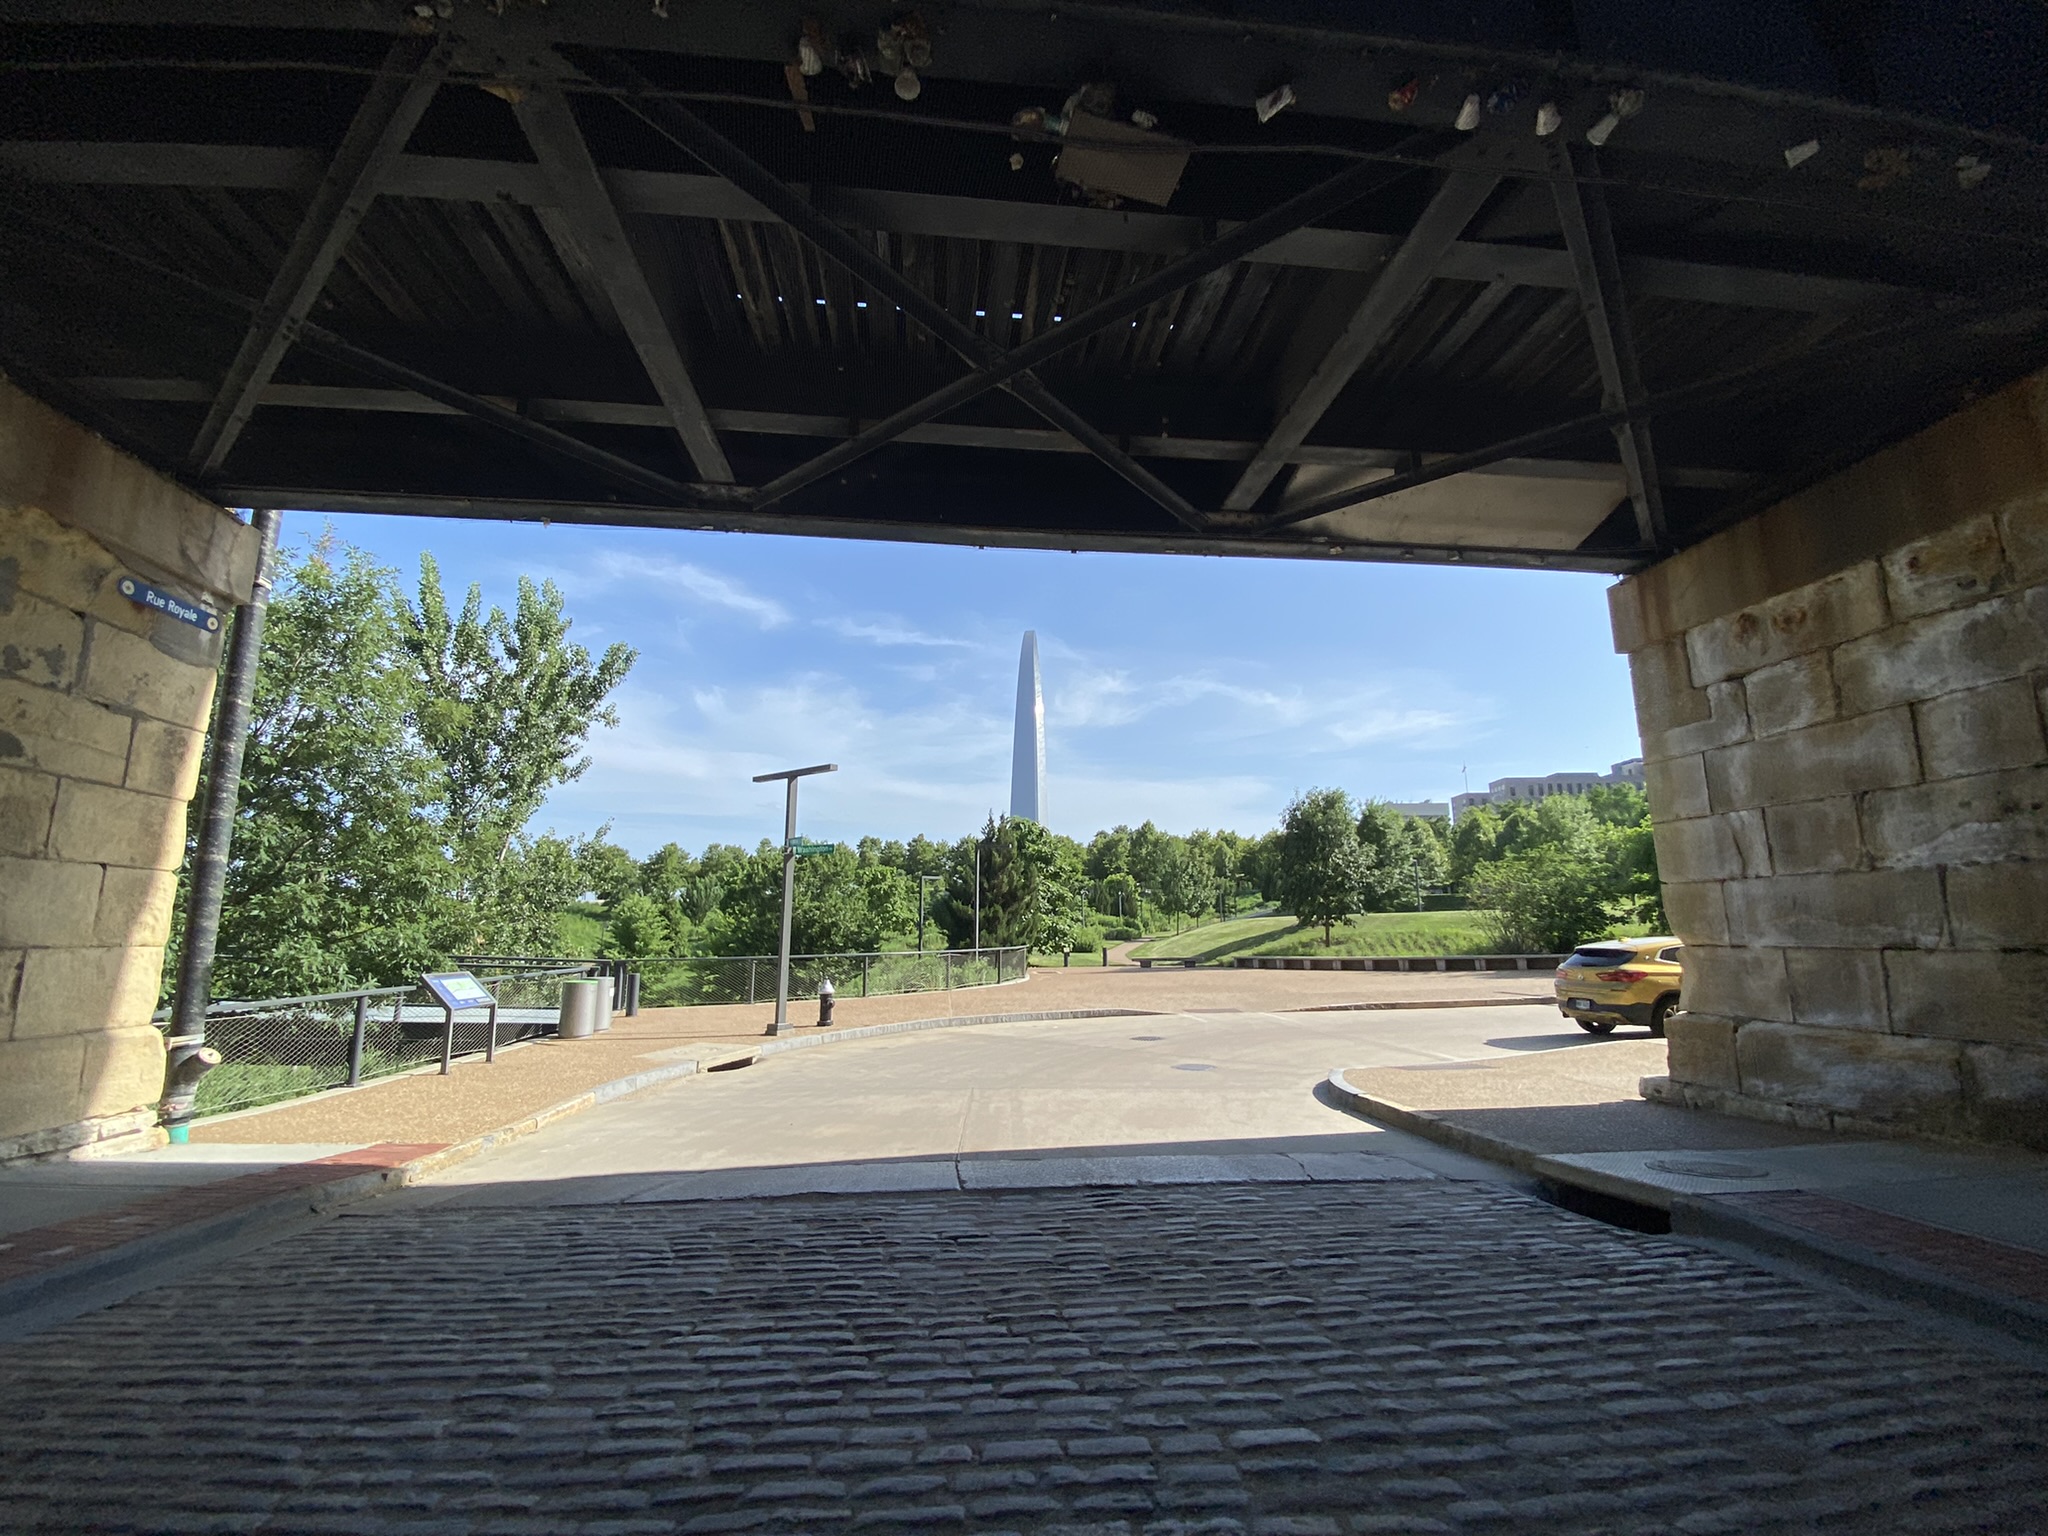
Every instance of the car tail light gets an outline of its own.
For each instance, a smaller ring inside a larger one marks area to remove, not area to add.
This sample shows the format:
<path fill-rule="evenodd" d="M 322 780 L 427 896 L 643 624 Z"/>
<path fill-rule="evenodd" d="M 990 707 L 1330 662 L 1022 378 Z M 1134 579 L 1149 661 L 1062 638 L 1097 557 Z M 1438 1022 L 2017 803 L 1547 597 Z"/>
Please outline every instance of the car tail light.
<path fill-rule="evenodd" d="M 1629 969 L 1618 969 L 1596 973 L 1596 979 L 1606 982 L 1632 983 L 1647 979 L 1649 972 Z"/>

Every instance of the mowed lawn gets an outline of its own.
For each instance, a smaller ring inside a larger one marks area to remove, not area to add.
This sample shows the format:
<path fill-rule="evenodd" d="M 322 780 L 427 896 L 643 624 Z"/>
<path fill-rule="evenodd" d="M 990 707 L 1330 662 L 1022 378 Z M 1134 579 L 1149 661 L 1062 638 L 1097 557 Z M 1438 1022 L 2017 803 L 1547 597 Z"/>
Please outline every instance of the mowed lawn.
<path fill-rule="evenodd" d="M 1469 911 L 1370 913 L 1334 926 L 1331 944 L 1324 945 L 1322 927 L 1302 928 L 1292 916 L 1253 917 L 1212 924 L 1141 945 L 1132 952 L 1132 958 L 1192 958 L 1205 961 L 1221 961 L 1252 955 L 1442 955 L 1486 952 L 1488 946 L 1476 913 Z"/>

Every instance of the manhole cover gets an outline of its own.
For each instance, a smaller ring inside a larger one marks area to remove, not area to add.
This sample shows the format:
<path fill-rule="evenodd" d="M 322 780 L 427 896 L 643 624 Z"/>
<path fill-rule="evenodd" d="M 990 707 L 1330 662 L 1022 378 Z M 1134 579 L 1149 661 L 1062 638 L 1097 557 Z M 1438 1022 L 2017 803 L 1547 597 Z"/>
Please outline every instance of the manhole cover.
<path fill-rule="evenodd" d="M 1180 1063 L 1174 1065 L 1174 1070 L 1194 1072 L 1204 1072 L 1216 1069 L 1212 1064 L 1196 1063 Z"/>
<path fill-rule="evenodd" d="M 1156 1042 L 1164 1039 L 1164 1037 L 1156 1035 L 1140 1035 L 1129 1038 L 1135 1041 L 1144 1042 Z"/>
<path fill-rule="evenodd" d="M 1690 1177 L 1721 1179 L 1761 1179 L 1770 1177 L 1769 1171 L 1737 1163 L 1699 1159 L 1650 1159 L 1645 1166 L 1654 1171 Z"/>

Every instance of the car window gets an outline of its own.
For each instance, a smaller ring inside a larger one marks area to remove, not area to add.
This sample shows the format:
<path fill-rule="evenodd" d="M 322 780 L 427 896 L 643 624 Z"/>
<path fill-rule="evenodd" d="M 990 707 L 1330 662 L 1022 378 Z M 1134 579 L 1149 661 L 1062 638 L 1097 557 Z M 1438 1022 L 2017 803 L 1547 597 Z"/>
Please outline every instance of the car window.
<path fill-rule="evenodd" d="M 1671 946 L 1660 951 L 1657 958 L 1663 961 L 1674 963 L 1682 963 L 1683 946 Z"/>
<path fill-rule="evenodd" d="M 1565 963 L 1571 966 L 1597 966 L 1621 964 L 1637 959 L 1636 954 L 1631 950 L 1623 948 L 1597 947 L 1585 947 L 1576 951 Z"/>

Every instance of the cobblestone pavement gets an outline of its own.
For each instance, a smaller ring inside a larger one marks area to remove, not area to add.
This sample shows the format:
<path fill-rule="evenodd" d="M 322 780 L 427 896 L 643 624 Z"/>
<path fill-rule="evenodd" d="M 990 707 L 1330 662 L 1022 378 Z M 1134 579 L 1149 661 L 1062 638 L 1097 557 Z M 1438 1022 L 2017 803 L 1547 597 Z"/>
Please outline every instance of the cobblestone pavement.
<path fill-rule="evenodd" d="M 803 1198 L 730 1204 L 401 1212 L 346 1218 L 191 1281 L 188 1303 L 156 1291 L 0 1351 L 12 1422 L 0 1445 L 0 1527 L 8 1531 L 637 1532 L 1002 1530 L 1083 1533 L 1922 1531 L 2033 1531 L 2048 1528 L 2048 1379 L 2025 1366 L 1698 1248 L 1603 1227 L 1492 1186 L 1441 1179 L 1415 1183 Z"/>

